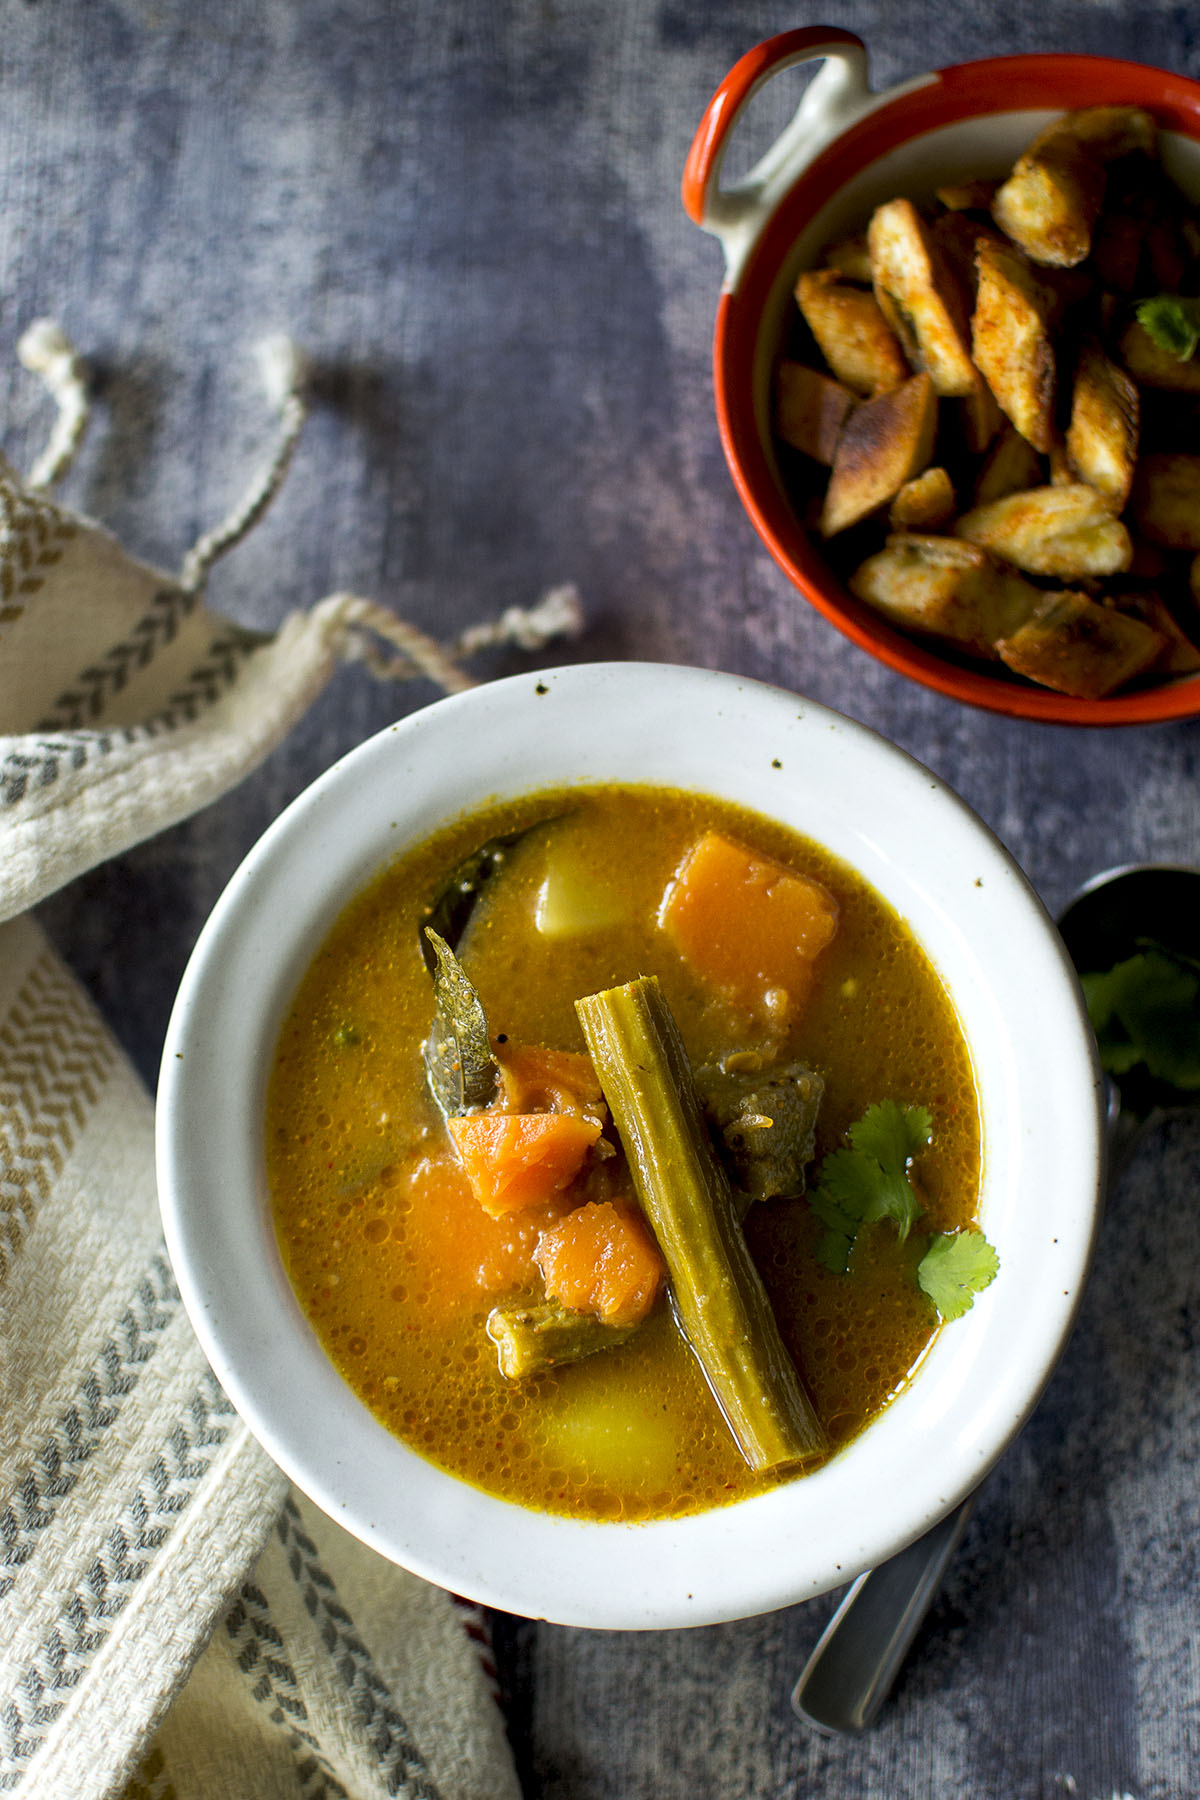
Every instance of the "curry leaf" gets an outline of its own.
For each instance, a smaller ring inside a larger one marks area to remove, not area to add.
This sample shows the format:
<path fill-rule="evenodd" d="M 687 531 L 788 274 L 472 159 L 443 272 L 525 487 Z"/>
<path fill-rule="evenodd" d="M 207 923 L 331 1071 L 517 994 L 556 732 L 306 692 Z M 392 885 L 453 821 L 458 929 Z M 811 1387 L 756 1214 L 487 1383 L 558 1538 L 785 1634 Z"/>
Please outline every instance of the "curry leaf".
<path fill-rule="evenodd" d="M 491 1047 L 487 1017 L 480 998 L 452 950 L 437 932 L 426 926 L 424 934 L 434 957 L 435 1018 L 423 1052 L 429 1087 L 441 1111 L 448 1117 L 489 1105 L 497 1096 L 500 1075 Z"/>

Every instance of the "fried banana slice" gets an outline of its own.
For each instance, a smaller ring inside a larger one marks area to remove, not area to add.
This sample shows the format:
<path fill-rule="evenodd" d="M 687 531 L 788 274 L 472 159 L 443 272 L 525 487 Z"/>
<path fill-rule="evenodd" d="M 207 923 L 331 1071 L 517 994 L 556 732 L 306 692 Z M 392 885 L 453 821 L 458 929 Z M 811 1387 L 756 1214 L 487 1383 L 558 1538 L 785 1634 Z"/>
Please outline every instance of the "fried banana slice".
<path fill-rule="evenodd" d="M 981 237 L 976 251 L 978 283 L 971 329 L 973 358 L 1005 415 L 1036 451 L 1047 452 L 1052 442 L 1056 373 L 1055 353 L 1048 325 L 1049 301 L 1019 252 Z"/>
<path fill-rule="evenodd" d="M 1070 580 L 1126 572 L 1132 559 L 1132 538 L 1123 523 L 1114 517 L 1097 492 L 1084 483 L 1019 491 L 971 510 L 955 523 L 955 533 L 1026 572 Z"/>
<path fill-rule="evenodd" d="M 1143 454 L 1138 463 L 1131 498 L 1131 515 L 1139 532 L 1152 543 L 1175 549 L 1200 552 L 1200 455 L 1164 452 Z"/>
<path fill-rule="evenodd" d="M 1080 698 L 1095 699 L 1112 693 L 1154 663 L 1166 646 L 1163 636 L 1141 620 L 1095 602 L 1082 593 L 1067 590 L 1044 598 L 1040 612 L 1011 635 L 1000 639 L 996 647 L 1001 660 L 1015 672 L 1055 691 Z"/>
<path fill-rule="evenodd" d="M 795 297 L 800 310 L 834 376 L 862 398 L 893 390 L 909 378 L 910 370 L 899 342 L 882 314 L 874 294 L 847 281 L 834 269 L 803 272 L 796 285 Z"/>
<path fill-rule="evenodd" d="M 1133 320 L 1122 334 L 1118 348 L 1121 363 L 1138 385 L 1163 390 L 1194 394 L 1200 393 L 1200 357 L 1182 360 L 1171 351 L 1159 345 L 1138 321 Z"/>
<path fill-rule="evenodd" d="M 1151 587 L 1118 590 L 1111 598 L 1120 612 L 1139 619 L 1158 632 L 1164 640 L 1164 648 L 1152 665 L 1156 674 L 1172 675 L 1191 674 L 1200 671 L 1200 639 L 1189 634 L 1161 595 Z M 1200 633 L 1200 620 L 1195 627 Z"/>
<path fill-rule="evenodd" d="M 981 549 L 952 537 L 900 533 L 889 537 L 883 550 L 865 560 L 849 579 L 850 591 L 901 628 L 942 640 L 980 658 L 996 660 L 995 641 L 1016 632 L 1034 613 L 1044 597 L 1041 591 L 1012 570 L 998 567 Z"/>
<path fill-rule="evenodd" d="M 904 484 L 923 471 L 930 461 L 936 429 L 937 401 L 929 376 L 923 373 L 909 379 L 902 387 L 861 404 L 851 413 L 840 436 L 820 519 L 821 534 L 828 538 L 854 524 L 893 498 Z"/>
<path fill-rule="evenodd" d="M 976 482 L 974 497 L 975 505 L 981 506 L 1013 493 L 1034 488 L 1042 484 L 1043 467 L 1040 457 L 1025 437 L 1011 424 L 1006 423 L 983 464 Z"/>
<path fill-rule="evenodd" d="M 785 443 L 826 465 L 832 465 L 838 439 L 849 415 L 857 403 L 855 395 L 845 385 L 801 363 L 784 359 L 776 369 L 775 430 Z"/>
<path fill-rule="evenodd" d="M 1106 186 L 1105 164 L 1137 150 L 1153 153 L 1157 131 L 1151 115 L 1136 107 L 1112 106 L 1086 109 L 1064 115 L 1045 128 L 1015 163 L 1013 172 L 995 195 L 992 211 L 995 221 L 1034 262 L 1070 268 L 1088 256 L 1092 230 L 1100 213 Z"/>
<path fill-rule="evenodd" d="M 1117 514 L 1123 510 L 1131 491 L 1137 456 L 1139 428 L 1139 400 L 1136 385 L 1126 372 L 1113 363 L 1094 341 L 1087 342 L 1082 349 L 1072 391 L 1071 415 L 1065 441 L 1067 462 L 1075 478 L 1094 488 Z"/>
<path fill-rule="evenodd" d="M 899 490 L 889 509 L 889 522 L 894 530 L 932 531 L 950 521 L 957 510 L 955 492 L 948 472 L 942 466 L 934 466 L 908 481 Z"/>
<path fill-rule="evenodd" d="M 865 231 L 838 240 L 827 247 L 824 253 L 824 260 L 826 265 L 852 281 L 870 287 L 872 279 L 870 256 Z"/>
<path fill-rule="evenodd" d="M 913 366 L 928 371 L 937 394 L 950 397 L 970 395 L 977 377 L 970 355 L 966 297 L 946 255 L 938 248 L 911 201 L 899 198 L 875 208 L 867 230 L 876 296 L 882 312 L 892 326 Z"/>

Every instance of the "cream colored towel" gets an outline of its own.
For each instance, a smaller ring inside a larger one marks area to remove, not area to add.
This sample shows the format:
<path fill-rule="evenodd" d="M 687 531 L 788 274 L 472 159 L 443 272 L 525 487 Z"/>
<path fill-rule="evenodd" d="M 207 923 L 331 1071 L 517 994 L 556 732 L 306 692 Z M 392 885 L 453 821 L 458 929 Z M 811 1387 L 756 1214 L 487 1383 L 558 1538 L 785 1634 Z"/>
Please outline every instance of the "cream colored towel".
<path fill-rule="evenodd" d="M 229 521 L 194 547 L 175 576 L 136 562 L 104 529 L 51 501 L 43 489 L 66 469 L 87 415 L 81 364 L 58 330 L 42 325 L 21 346 L 59 400 L 58 427 L 27 482 L 0 463 L 0 1164 L 0 1792 L 41 1800 L 97 1800 L 124 1792 L 151 1800 L 372 1800 L 388 1794 L 446 1800 L 516 1800 L 517 1785 L 496 1698 L 483 1613 L 383 1562 L 290 1489 L 228 1403 L 193 1338 L 161 1243 L 154 1181 L 153 1106 L 102 1020 L 26 911 L 65 880 L 210 801 L 244 774 L 286 731 L 345 657 L 363 657 L 384 676 L 424 673 L 448 688 L 468 685 L 459 659 L 488 641 L 536 645 L 579 624 L 571 589 L 441 647 L 369 599 L 335 594 L 266 637 L 213 614 L 202 600 L 205 570 L 260 517 L 281 480 L 303 419 L 302 364 L 284 345 L 270 362 L 283 428 L 275 457 Z"/>

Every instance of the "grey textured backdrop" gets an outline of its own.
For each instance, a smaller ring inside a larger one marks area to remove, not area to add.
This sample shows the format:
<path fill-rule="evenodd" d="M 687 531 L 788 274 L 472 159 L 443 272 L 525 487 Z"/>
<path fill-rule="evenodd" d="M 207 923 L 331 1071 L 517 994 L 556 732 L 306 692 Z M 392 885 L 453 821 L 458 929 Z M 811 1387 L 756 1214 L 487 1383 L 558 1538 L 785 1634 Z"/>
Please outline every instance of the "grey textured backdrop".
<path fill-rule="evenodd" d="M 94 363 L 99 417 L 67 496 L 166 566 L 235 499 L 269 432 L 251 352 L 267 329 L 288 328 L 318 360 L 318 409 L 277 510 L 214 577 L 211 599 L 245 623 L 268 627 L 337 586 L 375 594 L 442 635 L 566 579 L 579 583 L 590 628 L 571 656 L 634 656 L 718 666 L 785 684 L 878 727 L 953 782 L 1007 842 L 1053 910 L 1094 869 L 1142 857 L 1200 861 L 1199 726 L 1075 733 L 969 713 L 877 667 L 795 598 L 744 518 L 720 457 L 708 363 L 721 254 L 683 218 L 677 188 L 687 144 L 712 90 L 745 48 L 795 23 L 838 22 L 868 40 L 875 84 L 998 50 L 1066 49 L 1121 54 L 1200 75 L 1196 7 L 1117 0 L 913 0 L 828 7 L 693 0 L 472 0 L 188 6 L 177 0 L 8 1 L 0 34 L 0 388 L 5 448 L 19 465 L 45 428 L 45 402 L 10 354 L 21 328 L 40 313 L 56 315 Z M 1039 1413 L 993 1479 L 893 1704 L 866 1739 L 818 1741 L 790 1720 L 786 1693 L 833 1600 L 695 1634 L 596 1635 L 498 1620 L 514 1742 L 530 1800 L 897 1796 L 1181 1800 L 1199 1793 L 1197 1195 L 1200 1132 L 1178 1125 L 1146 1146 L 1113 1196 L 1081 1324 Z M 174 987 L 202 918 L 240 857 L 274 813 L 342 750 L 432 693 L 381 687 L 351 668 L 263 768 L 225 801 L 52 898 L 41 916 L 151 1082 Z M 747 128 L 769 137 L 787 104 L 773 93 Z"/>

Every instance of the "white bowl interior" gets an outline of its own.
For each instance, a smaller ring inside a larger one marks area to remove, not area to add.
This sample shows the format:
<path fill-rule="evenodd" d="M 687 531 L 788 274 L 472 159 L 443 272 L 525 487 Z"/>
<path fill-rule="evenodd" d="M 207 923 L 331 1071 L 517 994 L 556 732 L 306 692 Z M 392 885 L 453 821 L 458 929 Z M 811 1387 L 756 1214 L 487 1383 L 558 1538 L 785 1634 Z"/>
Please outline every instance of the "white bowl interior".
<path fill-rule="evenodd" d="M 487 1604 L 564 1623 L 621 1628 L 684 1626 L 752 1615 L 829 1589 L 912 1540 L 979 1480 L 1029 1414 L 1068 1333 L 1089 1261 L 1102 1176 L 1101 1083 L 1080 996 L 1060 941 L 1020 870 L 976 816 L 927 770 L 865 728 L 795 696 L 728 676 L 651 664 L 578 666 L 512 678 L 439 702 L 371 739 L 332 768 L 281 816 L 235 874 L 204 930 L 185 975 L 167 1035 L 159 1094 L 159 1185 L 168 1245 L 189 1314 L 220 1381 L 267 1450 L 299 1486 L 354 1534 L 419 1575 Z M 381 865 L 449 819 L 492 800 L 571 782 L 648 781 L 724 796 L 781 820 L 856 867 L 913 928 L 954 998 L 972 1053 L 981 1098 L 984 1163 L 981 1222 L 1000 1255 L 1000 1274 L 966 1317 L 945 1328 L 909 1386 L 859 1438 L 817 1473 L 731 1507 L 677 1521 L 625 1525 L 554 1518 L 491 1497 L 437 1469 L 386 1432 L 326 1359 L 289 1288 L 274 1238 L 263 1159 L 263 1095 L 282 1017 L 309 959 L 344 905 Z"/>

